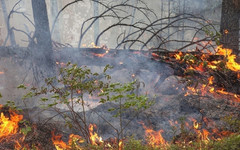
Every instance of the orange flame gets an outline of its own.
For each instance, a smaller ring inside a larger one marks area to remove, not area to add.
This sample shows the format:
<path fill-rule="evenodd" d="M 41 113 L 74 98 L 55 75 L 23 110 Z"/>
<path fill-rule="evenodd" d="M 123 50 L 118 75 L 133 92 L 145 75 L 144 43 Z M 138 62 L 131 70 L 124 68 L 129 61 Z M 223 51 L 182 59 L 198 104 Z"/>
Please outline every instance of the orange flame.
<path fill-rule="evenodd" d="M 181 58 L 183 55 L 182 51 L 181 53 L 180 51 L 179 53 L 174 55 L 176 59 L 177 60 L 181 60 Z"/>
<path fill-rule="evenodd" d="M 92 55 L 99 57 L 104 57 L 107 53 L 98 54 L 96 53 L 92 53 Z"/>
<path fill-rule="evenodd" d="M 74 144 L 74 147 L 80 150 L 82 148 L 76 143 L 83 143 L 84 141 L 81 136 L 72 134 L 70 135 L 69 136 L 68 144 L 67 144 L 63 141 L 61 140 L 62 136 L 63 135 L 55 135 L 53 131 L 52 134 L 52 141 L 54 145 L 57 150 L 70 150 Z"/>
<path fill-rule="evenodd" d="M 19 120 L 20 122 L 23 118 L 23 116 L 21 115 L 19 115 L 14 112 L 10 112 L 10 117 L 4 117 L 6 116 L 2 113 L 1 112 L 0 119 L 0 139 L 4 137 L 10 136 L 17 133 L 19 126 L 18 127 Z"/>
<path fill-rule="evenodd" d="M 19 127 L 18 123 L 23 119 L 23 115 L 20 115 L 10 110 L 9 109 L 10 117 L 6 117 L 3 112 L 1 113 L 0 118 L 0 143 L 3 140 L 9 140 L 10 138 L 18 133 Z M 25 140 L 25 136 L 22 137 L 18 139 L 20 140 L 15 140 L 15 149 L 20 150 L 22 147 L 20 143 Z M 0 105 L 0 108 L 4 106 Z"/>
<path fill-rule="evenodd" d="M 194 119 L 193 125 L 194 129 L 198 129 L 199 127 L 199 125 L 197 121 L 195 120 Z"/>
<path fill-rule="evenodd" d="M 95 127 L 96 128 L 97 128 L 95 124 L 90 124 L 89 127 L 90 140 L 92 145 L 99 145 L 103 143 L 102 137 L 99 137 L 97 133 L 93 131 Z"/>
<path fill-rule="evenodd" d="M 214 77 L 212 76 L 208 78 L 209 83 L 207 84 L 212 85 L 213 83 Z"/>
<path fill-rule="evenodd" d="M 70 135 L 69 136 L 68 144 L 61 140 L 62 136 L 63 135 L 55 135 L 53 131 L 52 133 L 52 141 L 55 146 L 56 149 L 58 150 L 62 150 L 71 149 L 71 146 L 74 145 L 76 145 L 74 146 L 78 148 L 76 149 L 81 149 L 81 147 L 77 144 L 83 143 L 84 141 L 81 136 L 72 134 Z M 102 138 L 97 135 L 98 134 L 93 131 L 96 126 L 95 124 L 90 124 L 89 127 L 90 141 L 92 145 L 99 145 L 103 143 L 103 142 Z M 122 144 L 120 141 L 119 145 L 121 146 Z"/>
<path fill-rule="evenodd" d="M 202 130 L 202 134 L 201 138 L 202 136 L 202 141 L 206 142 L 206 144 L 209 140 L 208 136 L 209 134 L 209 132 L 205 129 Z"/>
<path fill-rule="evenodd" d="M 145 130 L 145 135 L 147 138 L 149 146 L 150 144 L 153 148 L 154 147 L 162 145 L 166 146 L 167 144 L 167 143 L 164 138 L 163 138 L 161 134 L 163 131 L 164 130 L 155 131 L 152 129 L 145 126 L 144 123 L 141 123 L 143 127 Z"/>
<path fill-rule="evenodd" d="M 217 47 L 219 48 L 218 49 L 217 53 L 218 55 L 222 55 L 226 56 L 227 60 L 226 64 L 227 68 L 231 70 L 236 72 L 239 71 L 240 71 L 240 64 L 239 64 L 235 61 L 236 57 L 236 55 L 232 54 L 232 49 L 223 48 L 222 45 Z"/>
<path fill-rule="evenodd" d="M 65 142 L 61 140 L 62 136 L 63 135 L 55 135 L 53 131 L 52 134 L 52 141 L 55 146 L 56 149 L 58 150 L 62 150 L 70 148 Z"/>

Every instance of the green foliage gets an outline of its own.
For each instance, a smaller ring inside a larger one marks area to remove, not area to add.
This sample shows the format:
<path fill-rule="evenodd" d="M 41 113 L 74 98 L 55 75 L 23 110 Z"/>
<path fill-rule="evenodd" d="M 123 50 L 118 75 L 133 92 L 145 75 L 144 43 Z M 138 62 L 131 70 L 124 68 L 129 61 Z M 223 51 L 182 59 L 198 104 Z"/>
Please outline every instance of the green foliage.
<path fill-rule="evenodd" d="M 14 101 L 8 100 L 4 106 L 5 107 L 9 107 L 11 110 L 22 111 L 22 109 L 20 109 L 17 107 L 16 106 Z"/>
<path fill-rule="evenodd" d="M 206 149 L 207 150 L 208 147 L 208 149 L 212 148 L 210 149 L 217 150 L 239 150 L 240 146 L 240 135 L 238 134 L 236 134 L 229 137 L 226 137 L 219 141 L 212 141 L 209 143 L 207 148 Z"/>
<path fill-rule="evenodd" d="M 22 120 L 18 123 L 20 123 L 22 127 L 21 126 L 20 132 L 26 136 L 28 133 L 32 131 L 32 128 L 30 122 L 26 120 Z"/>
<path fill-rule="evenodd" d="M 123 130 L 122 121 L 121 117 L 123 112 L 131 108 L 138 112 L 140 110 L 150 107 L 152 103 L 146 95 L 138 95 L 137 91 L 140 86 L 139 82 L 135 81 L 128 83 L 111 83 L 111 76 L 106 73 L 108 69 L 113 68 L 109 65 L 106 66 L 101 74 L 97 73 L 93 73 L 90 69 L 85 66 L 83 67 L 79 67 L 75 64 L 68 63 L 65 68 L 60 68 L 59 74 L 57 77 L 49 78 L 45 79 L 45 86 L 38 88 L 32 87 L 30 92 L 24 95 L 23 99 L 31 98 L 32 97 L 41 95 L 40 101 L 44 103 L 46 108 L 55 108 L 56 105 L 61 104 L 66 106 L 69 110 L 66 112 L 59 112 L 64 119 L 67 127 L 72 128 L 78 129 L 82 134 L 86 141 L 90 142 L 87 121 L 85 110 L 86 104 L 84 95 L 98 96 L 101 103 L 111 102 L 119 104 L 117 108 L 109 108 L 109 111 L 117 112 L 112 116 L 121 118 L 119 120 L 121 129 L 119 130 L 112 126 L 117 133 L 119 138 L 120 134 L 122 139 Z M 80 115 L 76 110 L 75 106 L 82 107 L 82 112 Z M 25 88 L 25 85 L 20 85 L 19 88 Z"/>
<path fill-rule="evenodd" d="M 16 88 L 21 89 L 27 89 L 27 87 L 25 85 L 21 84 Z"/>
<path fill-rule="evenodd" d="M 220 32 L 213 30 L 215 31 L 212 30 L 213 28 L 209 26 L 205 26 L 203 29 L 203 30 L 207 36 L 211 37 L 211 39 L 213 39 L 216 43 L 216 45 L 220 45 L 220 40 L 221 36 L 222 36 Z"/>
<path fill-rule="evenodd" d="M 225 130 L 231 131 L 234 132 L 239 132 L 240 134 L 240 120 L 236 117 L 234 118 L 233 116 L 229 115 L 230 116 L 225 116 L 222 120 L 226 123 Z"/>
<path fill-rule="evenodd" d="M 160 148 L 153 148 L 145 144 L 142 143 L 144 142 L 140 140 L 136 140 L 132 137 L 130 137 L 124 145 L 124 150 L 156 150 Z"/>
<path fill-rule="evenodd" d="M 162 150 L 160 149 L 169 150 L 209 150 L 209 149 L 214 150 L 239 150 L 240 144 L 240 136 L 239 134 L 235 134 L 229 137 L 226 137 L 220 140 L 216 141 L 217 140 L 212 140 L 208 142 L 196 141 L 197 142 L 192 141 L 184 143 L 178 144 L 170 144 L 169 142 L 169 145 L 165 147 L 154 148 L 147 145 L 142 142 L 143 141 L 133 139 L 133 138 L 128 139 L 126 143 L 124 145 L 124 150 Z M 186 136 L 185 138 L 187 138 Z"/>
<path fill-rule="evenodd" d="M 26 135 L 33 130 L 32 129 L 30 126 L 25 126 L 27 127 L 21 128 L 20 132 L 24 134 L 25 135 Z"/>
<path fill-rule="evenodd" d="M 109 102 L 115 102 L 119 103 L 119 107 L 122 107 L 120 108 L 112 108 L 108 110 L 111 111 L 117 110 L 116 114 L 113 116 L 118 117 L 119 117 L 120 113 L 123 113 L 123 111 L 129 109 L 129 108 L 133 108 L 136 112 L 137 111 L 143 108 L 145 109 L 149 108 L 152 104 L 152 101 L 149 101 L 149 98 L 145 95 L 140 95 L 140 96 L 133 92 L 135 91 L 138 83 L 135 79 L 135 81 L 128 83 L 113 83 L 109 84 L 109 86 L 103 88 L 101 93 L 98 95 L 103 97 L 101 98 L 100 102 L 102 103 Z"/>

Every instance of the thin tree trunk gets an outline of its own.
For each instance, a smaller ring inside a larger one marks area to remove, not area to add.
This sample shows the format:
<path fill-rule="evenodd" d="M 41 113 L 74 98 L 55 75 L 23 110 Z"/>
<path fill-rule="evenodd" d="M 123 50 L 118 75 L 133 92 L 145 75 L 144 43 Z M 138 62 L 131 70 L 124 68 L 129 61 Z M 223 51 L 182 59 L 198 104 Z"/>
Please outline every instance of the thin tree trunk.
<path fill-rule="evenodd" d="M 10 41 L 12 46 L 15 46 L 16 44 L 14 33 L 10 28 L 9 19 L 11 18 L 8 18 L 7 8 L 6 5 L 5 0 L 0 0 L 1 2 L 2 9 L 4 17 L 5 22 L 8 32 L 8 36 L 10 37 Z M 6 43 L 3 44 L 6 45 Z"/>
<path fill-rule="evenodd" d="M 58 1 L 56 0 L 52 0 L 50 1 L 51 3 L 51 16 L 52 24 L 54 23 L 55 17 L 56 17 L 59 10 L 58 9 Z M 59 22 L 57 19 L 55 27 L 55 32 L 51 33 L 53 34 L 52 36 L 55 41 L 56 39 L 56 41 L 61 43 L 61 32 L 60 32 L 61 30 L 59 28 Z"/>
<path fill-rule="evenodd" d="M 168 24 L 170 24 L 170 16 L 171 14 L 170 15 L 171 11 L 170 8 L 171 10 L 170 6 L 171 8 L 171 4 L 170 0 L 168 2 L 168 15 L 169 19 L 168 20 Z M 168 28 L 168 39 L 169 41 L 170 29 L 170 28 Z"/>
<path fill-rule="evenodd" d="M 182 24 L 182 38 L 181 38 L 183 42 L 185 38 L 185 28 L 184 30 L 185 23 L 183 19 Z M 184 13 L 183 18 L 186 12 L 185 11 L 186 7 L 185 9 L 186 5 L 186 4 L 185 0 L 183 0 L 183 15 Z M 184 44 L 182 41 L 182 46 L 183 48 Z"/>
<path fill-rule="evenodd" d="M 99 34 L 99 20 L 98 18 L 94 24 L 94 40 L 95 42 Z M 99 15 L 99 6 L 98 2 L 93 2 L 94 10 L 94 15 L 95 17 Z M 99 41 L 98 43 L 95 43 L 95 45 L 99 45 Z"/>
<path fill-rule="evenodd" d="M 239 52 L 239 26 L 240 0 L 223 0 L 222 3 L 222 14 L 221 19 L 220 32 L 222 35 L 221 39 L 221 43 L 223 46 L 223 47 L 232 49 L 235 54 L 238 54 Z"/>

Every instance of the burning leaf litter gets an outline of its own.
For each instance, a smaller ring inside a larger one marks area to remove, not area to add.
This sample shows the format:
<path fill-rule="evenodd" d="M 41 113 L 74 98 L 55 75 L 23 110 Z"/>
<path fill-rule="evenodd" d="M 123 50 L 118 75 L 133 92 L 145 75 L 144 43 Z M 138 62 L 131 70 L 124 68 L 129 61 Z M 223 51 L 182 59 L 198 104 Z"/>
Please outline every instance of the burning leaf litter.
<path fill-rule="evenodd" d="M 229 73 L 234 80 L 229 83 L 235 85 L 235 82 L 239 82 L 240 72 L 240 64 L 236 62 L 237 56 L 233 54 L 231 49 L 224 48 L 221 46 L 217 46 L 215 54 L 211 52 L 206 53 L 200 52 L 187 53 L 179 52 L 175 53 L 173 56 L 178 63 L 183 64 L 188 66 L 184 70 L 183 68 L 184 73 L 182 74 L 186 78 L 190 85 L 191 86 L 187 86 L 187 90 L 185 96 L 192 95 L 200 95 L 205 96 L 210 94 L 214 96 L 219 97 L 219 93 L 229 97 L 230 100 L 236 102 L 240 102 L 240 91 L 238 90 L 233 93 L 226 90 L 227 85 L 222 82 L 218 82 L 219 79 L 215 78 L 227 78 L 228 81 L 228 75 Z M 193 78 L 198 77 L 195 80 L 191 79 L 191 75 Z M 175 60 L 165 60 L 170 62 Z M 226 71 L 228 74 L 221 73 Z M 156 57 L 161 58 L 159 55 Z M 152 55 L 155 57 L 157 55 Z M 195 82 L 196 84 L 192 83 Z M 171 59 L 171 54 L 170 57 Z M 208 80 L 206 81 L 203 80 Z"/>

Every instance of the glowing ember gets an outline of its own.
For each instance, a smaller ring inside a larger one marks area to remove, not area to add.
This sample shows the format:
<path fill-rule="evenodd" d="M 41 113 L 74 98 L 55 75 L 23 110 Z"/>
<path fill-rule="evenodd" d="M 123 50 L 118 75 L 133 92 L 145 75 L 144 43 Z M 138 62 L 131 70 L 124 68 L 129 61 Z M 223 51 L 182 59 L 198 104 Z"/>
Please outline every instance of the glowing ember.
<path fill-rule="evenodd" d="M 91 54 L 98 57 L 104 57 L 107 53 L 100 54 L 94 53 Z"/>
<path fill-rule="evenodd" d="M 229 32 L 226 28 L 224 31 L 225 34 L 228 34 Z"/>
<path fill-rule="evenodd" d="M 209 91 L 210 93 L 214 93 L 215 88 L 211 87 Z"/>

